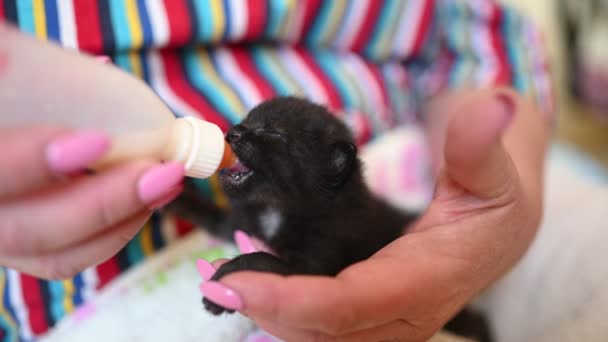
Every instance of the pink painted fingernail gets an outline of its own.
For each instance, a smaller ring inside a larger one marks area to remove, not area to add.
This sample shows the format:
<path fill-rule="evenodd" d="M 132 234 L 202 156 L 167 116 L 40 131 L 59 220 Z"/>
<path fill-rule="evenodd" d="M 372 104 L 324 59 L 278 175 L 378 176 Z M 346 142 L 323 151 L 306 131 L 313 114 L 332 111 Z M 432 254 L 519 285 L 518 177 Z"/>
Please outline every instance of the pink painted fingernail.
<path fill-rule="evenodd" d="M 161 208 L 173 201 L 183 190 L 183 184 L 180 184 L 167 193 L 167 195 L 156 201 L 148 205 L 149 209 L 156 210 Z"/>
<path fill-rule="evenodd" d="M 228 309 L 235 310 L 239 310 L 243 309 L 244 305 L 242 300 L 240 296 L 233 290 L 218 282 L 213 281 L 209 281 L 201 284 L 200 289 L 202 293 L 205 297 L 211 301 Z"/>
<path fill-rule="evenodd" d="M 111 60 L 108 56 L 102 55 L 104 56 L 99 56 L 95 57 L 96 60 L 101 63 L 106 64 L 111 62 Z"/>
<path fill-rule="evenodd" d="M 155 203 L 166 198 L 168 196 L 175 192 L 175 188 L 182 184 L 184 176 L 184 168 L 182 164 L 177 162 L 173 162 L 160 165 L 152 168 L 142 175 L 139 180 L 137 186 L 137 190 L 140 200 L 150 206 Z"/>
<path fill-rule="evenodd" d="M 212 264 L 207 261 L 203 259 L 198 259 L 196 263 L 196 266 L 199 273 L 202 276 L 203 280 L 207 281 L 211 279 L 214 274 L 215 274 L 216 270 Z"/>
<path fill-rule="evenodd" d="M 254 245 L 249 235 L 240 230 L 236 230 L 234 234 L 234 238 L 237 245 L 242 254 L 247 254 L 257 252 L 257 248 Z"/>
<path fill-rule="evenodd" d="M 46 157 L 49 168 L 55 173 L 64 174 L 68 174 L 83 170 L 92 163 L 102 157 L 105 152 L 109 149 L 111 143 L 109 137 L 102 133 L 93 131 L 77 133 L 61 137 L 51 141 L 46 150 Z"/>

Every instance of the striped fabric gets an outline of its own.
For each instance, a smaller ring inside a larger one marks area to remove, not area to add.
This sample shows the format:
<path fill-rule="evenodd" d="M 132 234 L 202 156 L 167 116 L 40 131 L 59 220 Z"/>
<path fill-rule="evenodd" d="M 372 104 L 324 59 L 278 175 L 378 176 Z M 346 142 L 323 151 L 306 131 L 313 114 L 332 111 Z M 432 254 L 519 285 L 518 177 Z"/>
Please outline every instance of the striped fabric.
<path fill-rule="evenodd" d="M 198 116 L 218 124 L 224 131 L 240 120 L 247 111 L 261 101 L 276 95 L 297 94 L 327 105 L 350 126 L 360 144 L 397 125 L 415 122 L 419 106 L 436 93 L 449 87 L 481 86 L 495 84 L 507 84 L 532 97 L 545 113 L 553 113 L 551 82 L 540 36 L 534 27 L 515 12 L 485 0 L 338 0 L 334 1 L 302 0 L 0 0 L 0 16 L 42 40 L 54 41 L 68 49 L 110 56 L 115 64 L 147 82 L 178 116 Z M 68 280 L 48 282 L 36 279 L 5 268 L 0 269 L 0 341 L 30 341 L 46 331 L 125 270 L 192 229 L 188 223 L 156 214 L 133 241 L 113 258 Z M 227 205 L 216 178 L 197 183 L 202 193 L 221 206 Z"/>

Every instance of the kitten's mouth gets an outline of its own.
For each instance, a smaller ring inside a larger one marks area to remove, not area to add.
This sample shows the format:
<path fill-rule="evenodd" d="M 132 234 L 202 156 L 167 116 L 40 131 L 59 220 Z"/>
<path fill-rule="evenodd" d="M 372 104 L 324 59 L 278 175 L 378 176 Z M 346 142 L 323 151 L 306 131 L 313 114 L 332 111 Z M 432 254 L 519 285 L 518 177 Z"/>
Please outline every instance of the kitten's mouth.
<path fill-rule="evenodd" d="M 234 183 L 242 183 L 250 176 L 255 172 L 248 167 L 239 160 L 237 159 L 236 163 L 230 168 L 224 169 L 222 172 L 222 176 L 226 179 Z"/>

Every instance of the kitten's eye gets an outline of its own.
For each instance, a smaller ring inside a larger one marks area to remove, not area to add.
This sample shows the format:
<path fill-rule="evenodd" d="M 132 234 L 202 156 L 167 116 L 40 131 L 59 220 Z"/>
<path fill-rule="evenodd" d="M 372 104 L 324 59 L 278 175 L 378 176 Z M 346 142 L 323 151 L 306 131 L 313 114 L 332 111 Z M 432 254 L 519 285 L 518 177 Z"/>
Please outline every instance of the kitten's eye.
<path fill-rule="evenodd" d="M 257 135 L 261 135 L 276 138 L 283 139 L 284 141 L 284 135 L 275 129 L 271 128 L 258 128 L 253 132 Z"/>

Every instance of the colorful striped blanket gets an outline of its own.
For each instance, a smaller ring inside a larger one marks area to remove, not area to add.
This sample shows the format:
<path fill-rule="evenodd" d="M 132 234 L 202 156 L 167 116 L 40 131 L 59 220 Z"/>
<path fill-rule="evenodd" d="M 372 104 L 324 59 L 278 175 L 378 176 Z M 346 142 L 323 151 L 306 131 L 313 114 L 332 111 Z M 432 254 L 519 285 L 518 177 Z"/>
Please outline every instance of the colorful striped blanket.
<path fill-rule="evenodd" d="M 362 145 L 394 127 L 412 124 L 422 116 L 421 106 L 440 91 L 453 87 L 480 87 L 499 84 L 510 85 L 532 98 L 545 113 L 553 113 L 552 87 L 541 36 L 533 25 L 514 11 L 486 0 L 360 0 L 354 1 L 228 0 L 0 0 L 0 19 L 12 22 L 22 30 L 41 39 L 84 53 L 109 55 L 116 65 L 144 80 L 164 100 L 177 116 L 193 115 L 212 121 L 224 129 L 239 121 L 253 105 L 272 96 L 294 94 L 325 104 L 346 122 Z M 112 258 L 69 279 L 58 281 L 44 281 L 0 267 L 0 341 L 29 341 L 46 332 L 77 307 L 90 300 L 114 278 L 193 229 L 187 222 L 155 214 L 130 244 Z M 201 191 L 218 204 L 226 204 L 216 178 L 199 183 Z"/>

